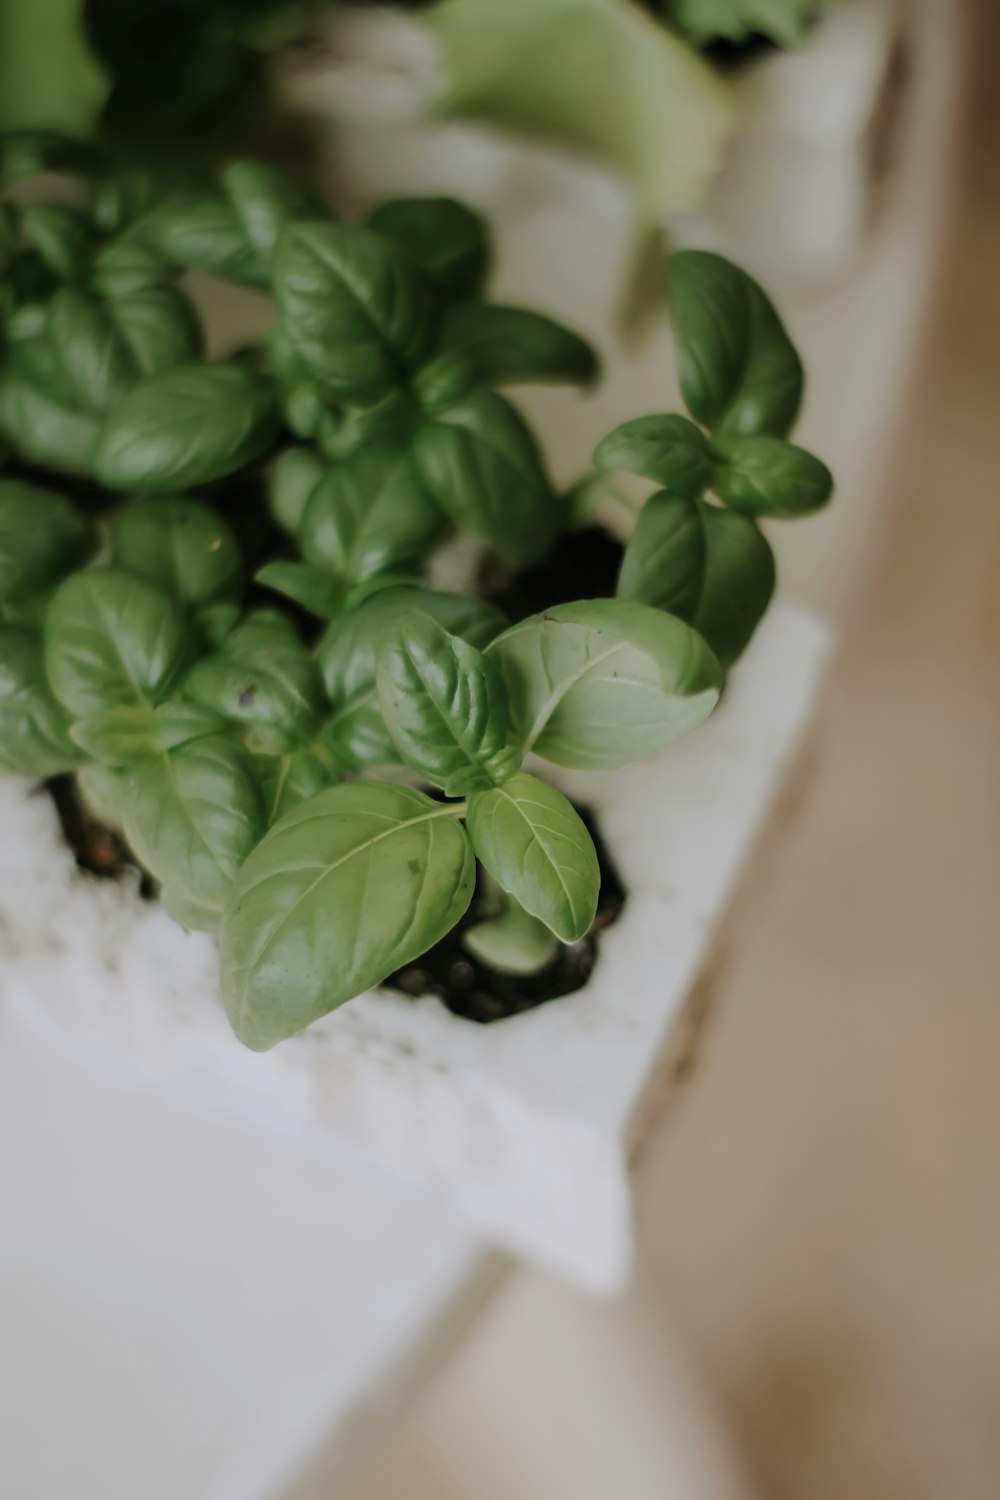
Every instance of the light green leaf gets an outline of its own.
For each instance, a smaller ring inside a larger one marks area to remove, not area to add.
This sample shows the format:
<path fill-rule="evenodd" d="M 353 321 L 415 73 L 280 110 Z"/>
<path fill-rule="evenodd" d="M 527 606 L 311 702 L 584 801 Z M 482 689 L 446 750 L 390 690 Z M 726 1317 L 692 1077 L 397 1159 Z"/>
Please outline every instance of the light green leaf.
<path fill-rule="evenodd" d="M 474 889 L 475 863 L 466 833 L 450 810 L 413 789 L 382 783 L 353 782 L 327 790 L 305 802 L 274 826 L 244 864 L 226 907 L 220 933 L 223 999 L 236 1035 L 249 1047 L 261 1051 L 302 1029 L 413 960 L 442 938 L 466 911 Z"/>
<path fill-rule="evenodd" d="M 518 743 L 559 764 L 587 769 L 613 769 L 650 754 L 704 721 L 719 697 L 720 671 L 715 656 L 699 635 L 679 619 L 642 604 L 620 600 L 601 599 L 558 606 L 513 626 L 486 649 L 500 666 L 507 689 Z"/>
<path fill-rule="evenodd" d="M 280 237 L 274 261 L 274 292 L 284 330 L 309 373 L 329 390 L 352 402 L 369 405 L 390 394 L 425 357 L 432 337 L 432 303 L 428 283 L 404 255 L 379 234 L 319 221 L 291 224 Z"/>
<path fill-rule="evenodd" d="M 154 585 L 125 572 L 102 567 L 73 575 L 58 588 L 49 606 L 45 624 L 45 656 L 47 675 L 55 695 L 78 718 L 104 708 L 135 706 L 158 701 L 170 690 L 183 661 L 185 641 L 181 615 L 170 597 Z"/>
<path fill-rule="evenodd" d="M 377 681 L 382 715 L 405 764 L 450 796 L 462 796 L 473 790 L 504 783 L 520 765 L 521 756 L 510 743 L 510 728 L 505 691 L 496 664 L 467 642 L 451 634 L 428 615 L 413 611 L 400 616 L 381 634 L 377 659 Z"/>
<path fill-rule="evenodd" d="M 242 597 L 245 584 L 244 562 L 233 531 L 226 521 L 208 506 L 183 496 L 144 498 L 131 503 L 121 515 L 112 542 L 112 557 L 116 566 L 157 583 L 178 602 L 195 610 L 216 602 L 237 603 Z"/>
<path fill-rule="evenodd" d="M 186 365 L 144 378 L 128 394 L 103 425 L 97 459 L 97 478 L 112 489 L 165 491 L 193 487 L 230 474 L 266 452 L 278 434 L 279 418 L 271 381 L 240 364 L 222 364 Z"/>
<path fill-rule="evenodd" d="M 58 493 L 16 480 L 0 480 L 0 600 L 6 605 L 26 600 L 61 580 L 67 573 L 83 565 L 96 551 L 99 538 L 93 523 L 69 500 Z"/>
<path fill-rule="evenodd" d="M 249 755 L 227 735 L 200 737 L 169 753 L 141 761 L 130 774 L 126 800 L 125 824 L 127 840 L 145 868 L 184 904 L 188 925 L 214 926 L 238 871 L 264 832 L 264 809 Z"/>
<path fill-rule="evenodd" d="M 785 436 L 794 422 L 800 407 L 804 380 L 802 364 L 776 312 L 761 288 L 745 273 L 717 254 L 694 250 L 675 253 L 667 262 L 679 380 L 685 403 L 695 418 L 718 433 Z"/>
<path fill-rule="evenodd" d="M 87 42 L 80 0 L 0 0 L 0 130 L 66 131 L 72 134 L 88 134 L 94 126 L 108 90 L 108 81 Z"/>
<path fill-rule="evenodd" d="M 652 496 L 641 511 L 625 551 L 617 585 L 617 596 L 664 609 L 688 622 L 707 640 L 725 670 L 744 651 L 773 594 L 776 565 L 768 542 L 751 519 L 703 501 L 662 493 Z"/>
<path fill-rule="evenodd" d="M 467 301 L 449 308 L 444 317 L 442 339 L 444 348 L 467 357 L 481 384 L 492 387 L 510 384 L 561 383 L 593 384 L 600 372 L 599 358 L 591 345 L 571 330 L 542 314 L 521 308 Z"/>
<path fill-rule="evenodd" d="M 496 972 L 524 976 L 536 974 L 554 961 L 559 952 L 559 940 L 545 924 L 529 914 L 516 901 L 510 900 L 506 909 L 497 916 L 485 919 L 465 929 L 461 938 L 463 946 L 476 958 Z"/>
<path fill-rule="evenodd" d="M 14 625 L 0 624 L 0 770 L 5 774 L 46 778 L 73 768 L 84 757 L 70 737 L 70 718 L 52 693 L 45 675 L 42 643 L 38 637 Z"/>
<path fill-rule="evenodd" d="M 775 437 L 751 436 L 747 437 L 720 437 L 713 440 L 712 451 L 716 461 L 712 481 L 713 490 L 731 508 L 750 515 L 793 518 L 811 514 L 825 505 L 832 494 L 833 478 L 828 468 L 811 453 Z"/>
<path fill-rule="evenodd" d="M 675 415 L 636 418 L 616 428 L 599 443 L 594 453 L 595 466 L 603 470 L 619 469 L 645 477 L 677 494 L 697 498 L 703 493 L 712 476 L 712 462 L 708 442 L 701 430 L 685 418 Z"/>
<path fill-rule="evenodd" d="M 418 429 L 414 450 L 418 473 L 428 492 L 454 522 L 480 536 L 512 567 L 524 566 L 544 555 L 555 536 L 559 510 L 535 438 L 515 408 L 493 392 L 480 392 Z"/>
<path fill-rule="evenodd" d="M 444 0 L 430 10 L 426 20 L 442 47 L 450 81 L 440 108 L 451 116 L 472 117 L 534 138 L 543 137 L 592 153 L 618 167 L 634 182 L 644 220 L 654 223 L 669 213 L 698 206 L 717 166 L 730 124 L 730 103 L 725 85 L 690 49 L 636 5 L 617 0 L 504 0 L 501 13 L 494 0 Z"/>
<path fill-rule="evenodd" d="M 369 216 L 368 227 L 392 241 L 419 269 L 443 296 L 453 298 L 477 295 L 491 267 L 492 254 L 488 227 L 481 217 L 467 206 L 449 198 L 419 197 L 388 200 L 378 205 Z"/>
<path fill-rule="evenodd" d="M 306 563 L 278 559 L 265 564 L 255 573 L 255 582 L 282 595 L 319 618 L 328 621 L 336 618 L 343 610 L 345 598 L 345 586 L 338 577 L 325 570 Z"/>
<path fill-rule="evenodd" d="M 596 913 L 600 884 L 599 862 L 591 837 L 573 807 L 561 793 L 537 777 L 520 771 L 499 787 L 471 794 L 466 823 L 476 856 L 499 884 L 531 915 L 539 919 L 563 942 L 576 942 L 588 932 Z"/>
<path fill-rule="evenodd" d="M 151 752 L 152 707 L 145 705 L 115 707 L 98 710 L 75 722 L 70 731 L 71 738 L 91 759 L 111 768 L 127 767 Z"/>
<path fill-rule="evenodd" d="M 317 483 L 327 470 L 327 463 L 312 449 L 298 444 L 284 450 L 275 460 L 271 467 L 268 482 L 268 492 L 270 511 L 277 524 L 284 530 L 294 536 L 298 535 L 306 504 Z"/>

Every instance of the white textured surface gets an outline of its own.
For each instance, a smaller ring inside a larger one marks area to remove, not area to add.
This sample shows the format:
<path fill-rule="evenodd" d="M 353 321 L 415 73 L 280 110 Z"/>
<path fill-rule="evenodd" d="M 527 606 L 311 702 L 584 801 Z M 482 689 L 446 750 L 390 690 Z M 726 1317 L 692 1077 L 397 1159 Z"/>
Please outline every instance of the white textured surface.
<path fill-rule="evenodd" d="M 0 857 L 0 913 L 7 999 L 57 1043 L 173 1093 L 241 1111 L 295 1132 L 327 1133 L 447 1189 L 470 1222 L 501 1244 L 599 1288 L 622 1284 L 630 1263 L 631 1223 L 624 1147 L 630 1116 L 710 943 L 710 935 L 812 706 L 827 645 L 826 629 L 801 611 L 779 605 L 766 620 L 710 723 L 661 756 L 612 775 L 566 777 L 562 783 L 593 807 L 630 895 L 622 917 L 603 937 L 598 965 L 585 991 L 486 1028 L 454 1017 L 434 998 L 416 1002 L 382 991 L 366 995 L 264 1056 L 247 1052 L 234 1041 L 217 1000 L 214 942 L 205 935 L 185 933 L 133 892 L 83 878 L 59 840 L 51 805 L 13 782 L 0 787 L 5 839 Z"/>

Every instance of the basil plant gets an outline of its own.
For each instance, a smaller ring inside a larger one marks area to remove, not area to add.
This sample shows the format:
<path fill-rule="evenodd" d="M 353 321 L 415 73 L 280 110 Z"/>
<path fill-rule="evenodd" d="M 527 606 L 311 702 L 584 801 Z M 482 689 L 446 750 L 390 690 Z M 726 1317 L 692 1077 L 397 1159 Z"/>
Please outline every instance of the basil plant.
<path fill-rule="evenodd" d="M 455 528 L 473 532 L 513 576 L 547 556 L 573 521 L 573 505 L 555 493 L 533 432 L 499 387 L 534 381 L 592 382 L 598 362 L 587 342 L 543 315 L 489 301 L 490 238 L 480 217 L 452 200 L 414 199 L 381 204 L 362 228 L 337 223 L 304 189 L 258 163 L 232 163 L 207 178 L 108 162 L 52 135 L 0 138 L 0 181 L 7 190 L 44 169 L 70 175 L 80 188 L 73 200 L 7 193 L 0 201 L 0 769 L 30 779 L 74 773 L 94 813 L 119 829 L 179 924 L 218 933 L 224 1002 L 238 1038 L 267 1049 L 414 961 L 466 916 L 478 878 L 493 914 L 466 931 L 468 950 L 502 969 L 538 968 L 592 929 L 601 877 L 593 842 L 576 809 L 545 776 L 545 764 L 608 772 L 657 751 L 704 720 L 771 597 L 775 565 L 757 518 L 806 514 L 829 496 L 830 474 L 786 437 L 801 398 L 802 368 L 774 309 L 752 280 L 716 256 L 685 251 L 669 263 L 681 387 L 690 416 L 643 416 L 598 444 L 596 466 L 637 472 L 656 484 L 624 552 L 614 596 L 563 603 L 512 622 L 486 597 L 428 587 L 427 561 Z M 270 298 L 274 321 L 262 345 L 209 359 L 187 272 L 255 289 Z"/>

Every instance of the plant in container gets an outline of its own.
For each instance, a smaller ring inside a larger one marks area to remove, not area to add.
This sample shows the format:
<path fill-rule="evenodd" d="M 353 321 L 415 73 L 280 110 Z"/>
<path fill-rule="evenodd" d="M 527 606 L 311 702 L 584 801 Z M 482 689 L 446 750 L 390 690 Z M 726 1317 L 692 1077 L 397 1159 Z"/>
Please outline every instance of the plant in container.
<path fill-rule="evenodd" d="M 0 520 L 0 765 L 20 777 L 75 776 L 94 814 L 117 828 L 177 922 L 219 933 L 223 998 L 235 1032 L 249 1047 L 264 1049 L 412 965 L 460 924 L 463 949 L 487 968 L 530 976 L 592 933 L 602 867 L 585 820 L 548 776 L 546 765 L 609 771 L 656 751 L 703 722 L 770 600 L 775 566 L 758 518 L 803 516 L 826 503 L 832 479 L 820 461 L 786 441 L 801 399 L 803 368 L 771 303 L 752 279 L 718 256 L 684 251 L 668 263 L 681 388 L 690 415 L 645 416 L 616 429 L 596 446 L 599 471 L 630 470 L 659 488 L 642 507 L 605 597 L 567 598 L 558 557 L 578 524 L 581 494 L 556 495 L 532 431 L 496 386 L 543 380 L 593 381 L 598 360 L 584 340 L 540 314 L 488 302 L 489 236 L 479 216 L 449 199 L 383 203 L 363 228 L 337 223 L 297 185 L 254 163 L 236 162 L 196 184 L 166 188 L 156 174 L 110 169 L 57 137 L 12 136 L 2 146 L 5 186 L 44 166 L 84 171 L 84 201 L 4 201 Z M 189 268 L 269 292 L 276 315 L 264 345 L 206 361 L 200 323 L 177 277 Z M 427 586 L 430 559 L 453 531 L 471 533 L 500 564 L 512 599 L 527 576 L 545 598 L 512 621 L 475 583 L 453 592 Z"/>

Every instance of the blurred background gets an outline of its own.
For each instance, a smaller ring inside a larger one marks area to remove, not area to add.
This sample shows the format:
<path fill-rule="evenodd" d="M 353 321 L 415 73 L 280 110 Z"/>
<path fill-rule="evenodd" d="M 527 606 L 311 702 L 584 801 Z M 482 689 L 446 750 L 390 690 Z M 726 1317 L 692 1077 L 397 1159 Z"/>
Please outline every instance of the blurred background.
<path fill-rule="evenodd" d="M 636 1290 L 619 1306 L 588 1305 L 533 1272 L 512 1277 L 421 1400 L 365 1493 L 372 1500 L 578 1500 L 994 1500 L 1000 1490 L 1000 295 L 1000 11 L 998 0 L 931 0 L 878 4 L 845 2 L 828 16 L 851 89 L 806 69 L 787 95 L 761 84 L 756 103 L 772 126 L 754 131 L 752 90 L 735 160 L 705 209 L 672 213 L 674 236 L 733 250 L 774 289 L 815 373 L 801 436 L 836 468 L 842 492 L 827 517 L 780 543 L 785 593 L 830 617 L 840 641 L 817 717 L 773 831 L 740 893 L 702 1001 L 700 1025 L 663 1117 L 637 1163 L 640 1262 Z M 633 249 L 615 185 L 586 178 L 607 209 L 575 271 L 565 249 L 581 244 L 575 166 L 540 152 L 526 177 L 516 159 L 472 130 L 448 159 L 453 184 L 503 218 L 499 293 L 546 306 L 606 344 L 620 329 L 619 287 Z M 323 161 L 346 205 L 409 181 L 415 192 L 441 184 L 438 127 L 414 128 L 410 114 L 411 63 L 357 61 L 348 29 L 341 37 L 346 104 Z M 624 338 L 610 382 L 582 417 L 576 397 L 540 396 L 532 413 L 552 436 L 555 466 L 570 476 L 588 433 L 635 413 L 635 394 L 660 378 L 666 335 L 636 344 Z M 301 109 L 326 109 L 324 70 L 294 67 L 282 85 Z M 781 111 L 807 96 L 832 105 L 810 136 L 784 139 Z M 840 164 L 846 139 L 862 147 L 863 183 Z M 245 314 L 237 305 L 216 309 L 219 343 Z M 662 1450 L 677 1454 L 676 1480 L 664 1489 Z M 858 109 L 845 126 L 835 106 L 853 89 Z M 784 233 L 772 233 L 771 206 L 785 214 Z M 750 203 L 738 187 L 751 176 L 759 189 Z M 550 1470 L 553 1431 L 562 1453 Z"/>

